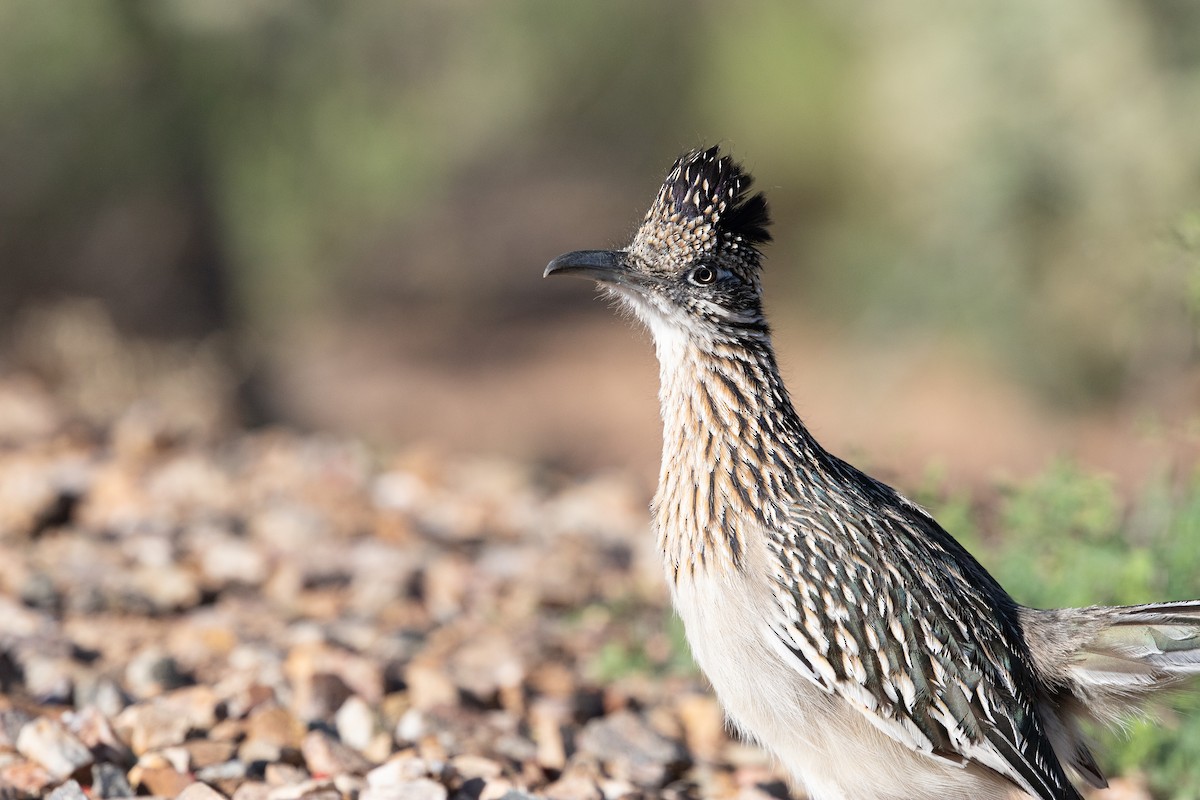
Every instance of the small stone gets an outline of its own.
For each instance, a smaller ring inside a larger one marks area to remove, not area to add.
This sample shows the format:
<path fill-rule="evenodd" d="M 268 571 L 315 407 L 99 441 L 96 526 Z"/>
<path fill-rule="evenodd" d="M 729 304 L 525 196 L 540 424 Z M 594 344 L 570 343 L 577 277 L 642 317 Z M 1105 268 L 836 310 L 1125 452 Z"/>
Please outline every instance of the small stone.
<path fill-rule="evenodd" d="M 191 729 L 191 722 L 183 715 L 159 702 L 150 701 L 136 704 L 127 708 L 119 714 L 114 722 L 114 726 L 119 735 L 128 742 L 134 753 L 140 755 L 149 751 L 182 743 Z"/>
<path fill-rule="evenodd" d="M 283 747 L 299 747 L 304 735 L 304 725 L 294 717 L 290 711 L 274 703 L 268 703 L 255 708 L 247 721 L 247 740 L 267 742 Z"/>
<path fill-rule="evenodd" d="M 75 692 L 75 705 L 80 711 L 93 708 L 106 717 L 113 718 L 129 705 L 130 699 L 121 688 L 116 679 L 105 675 L 86 675 L 76 679 Z"/>
<path fill-rule="evenodd" d="M 226 796 L 202 782 L 197 782 L 191 784 L 186 787 L 177 795 L 176 800 L 226 800 Z"/>
<path fill-rule="evenodd" d="M 338 735 L 342 742 L 361 752 L 367 750 L 378 729 L 377 719 L 374 711 L 369 704 L 359 696 L 355 695 L 348 698 L 338 710 L 335 720 Z"/>
<path fill-rule="evenodd" d="M 236 752 L 236 748 L 231 742 L 213 741 L 205 739 L 187 740 L 181 747 L 187 752 L 189 764 L 192 770 L 198 770 L 207 767 L 230 762 Z"/>
<path fill-rule="evenodd" d="M 195 781 L 187 775 L 179 772 L 169 766 L 144 767 L 137 765 L 129 772 L 129 781 L 137 788 L 145 790 L 148 794 L 170 797 L 175 797 Z"/>
<path fill-rule="evenodd" d="M 95 760 L 88 748 L 59 722 L 43 716 L 25 725 L 18 736 L 16 746 L 18 752 L 41 765 L 55 778 L 61 780 L 68 778 L 81 768 L 90 765 Z"/>
<path fill-rule="evenodd" d="M 7 708 L 0 710 L 0 747 L 7 749 L 14 749 L 21 730 L 34 719 L 31 715 L 18 709 Z M 0 609 L 1 614 L 4 609 Z"/>
<path fill-rule="evenodd" d="M 128 746 L 116 733 L 108 717 L 94 707 L 88 706 L 76 712 L 67 712 L 63 717 L 63 721 L 77 738 L 100 760 L 119 763 L 132 763 L 134 759 Z"/>
<path fill-rule="evenodd" d="M 267 795 L 267 800 L 342 800 L 340 792 L 330 779 L 315 779 L 299 784 L 277 787 L 270 789 Z"/>
<path fill-rule="evenodd" d="M 376 787 L 368 786 L 359 796 L 359 800 L 447 800 L 448 792 L 445 786 L 433 780 L 426 778 L 420 778 L 415 780 L 402 782 L 382 787 Z"/>
<path fill-rule="evenodd" d="M 564 726 L 571 720 L 571 709 L 564 700 L 551 698 L 540 698 L 532 704 L 529 712 L 531 733 L 536 744 L 536 760 L 540 765 L 549 769 L 561 770 L 566 762 L 566 750 L 562 732 Z"/>
<path fill-rule="evenodd" d="M 231 800 L 268 800 L 271 787 L 262 782 L 254 781 L 249 781 L 240 785 L 234 792 Z"/>
<path fill-rule="evenodd" d="M 150 698 L 192 683 L 192 679 L 181 670 L 174 658 L 157 648 L 149 648 L 135 655 L 128 664 L 125 671 L 126 684 L 135 696 L 141 698 Z"/>
<path fill-rule="evenodd" d="M 271 786 L 282 786 L 302 783 L 310 779 L 309 773 L 300 767 L 282 762 L 275 762 L 266 765 L 264 776 L 266 783 Z"/>
<path fill-rule="evenodd" d="M 458 705 L 458 692 L 453 682 L 446 675 L 442 668 L 438 666 L 414 662 L 405 671 L 405 680 L 413 708 L 419 710 L 429 710 L 442 705 Z"/>
<path fill-rule="evenodd" d="M 24 760 L 18 760 L 0 767 L 0 786 L 11 787 L 26 794 L 34 796 L 41 796 L 54 779 L 44 767 L 32 761 Z"/>
<path fill-rule="evenodd" d="M 78 782 L 72 779 L 65 782 L 48 795 L 47 800 L 88 800 L 87 796 Z"/>
<path fill-rule="evenodd" d="M 575 775 L 565 775 L 558 780 L 545 787 L 544 792 L 546 797 L 550 800 L 604 800 L 603 794 L 594 778 L 583 775 L 573 774 Z"/>
<path fill-rule="evenodd" d="M 579 750 L 595 757 L 606 765 L 608 773 L 613 777 L 628 780 L 640 786 L 651 788 L 662 787 L 688 756 L 680 745 L 656 732 L 638 715 L 630 711 L 622 711 L 589 722 L 578 735 L 576 741 Z"/>
<path fill-rule="evenodd" d="M 104 762 L 93 765 L 92 770 L 92 789 L 93 797 L 102 800 L 108 800 L 112 798 L 123 798 L 132 797 L 134 793 L 123 769 L 112 763 Z"/>
<path fill-rule="evenodd" d="M 373 766 L 361 755 L 322 731 L 314 730 L 305 736 L 301 745 L 301 750 L 308 770 L 315 776 L 331 776 L 347 773 L 364 773 Z"/>
<path fill-rule="evenodd" d="M 430 765 L 424 759 L 409 753 L 401 753 L 394 756 L 384 763 L 368 772 L 366 778 L 368 787 L 377 788 L 383 788 L 400 784 L 423 777 L 428 777 L 431 773 Z"/>
<path fill-rule="evenodd" d="M 247 774 L 247 765 L 239 760 L 234 759 L 217 764 L 213 764 L 196 769 L 195 774 L 196 779 L 210 784 L 215 784 L 240 780 L 245 778 Z"/>
<path fill-rule="evenodd" d="M 496 778 L 485 782 L 477 800 L 501 800 L 512 793 L 518 793 L 511 781 L 503 778 Z"/>
<path fill-rule="evenodd" d="M 500 763 L 484 757 L 467 754 L 451 757 L 449 764 L 455 773 L 464 780 L 479 779 L 489 780 L 500 777 L 503 773 L 503 767 Z"/>
<path fill-rule="evenodd" d="M 397 741 L 401 743 L 415 743 L 425 736 L 427 728 L 425 716 L 419 709 L 411 708 L 404 713 L 397 723 L 394 734 Z"/>
<path fill-rule="evenodd" d="M 240 584 L 246 586 L 257 586 L 264 582 L 270 572 L 265 553 L 251 543 L 225 535 L 215 537 L 209 537 L 200 553 L 200 568 L 205 578 L 217 587 L 224 587 L 230 584 Z"/>
<path fill-rule="evenodd" d="M 525 675 L 524 667 L 511 642 L 505 637 L 494 633 L 475 637 L 456 650 L 450 660 L 449 669 L 455 684 L 484 704 L 491 704 L 502 689 L 519 686 Z"/>
<path fill-rule="evenodd" d="M 690 694 L 685 696 L 675 704 L 688 748 L 695 758 L 703 761 L 714 762 L 719 758 L 726 739 L 724 715 L 717 701 L 712 696 L 697 694 Z"/>

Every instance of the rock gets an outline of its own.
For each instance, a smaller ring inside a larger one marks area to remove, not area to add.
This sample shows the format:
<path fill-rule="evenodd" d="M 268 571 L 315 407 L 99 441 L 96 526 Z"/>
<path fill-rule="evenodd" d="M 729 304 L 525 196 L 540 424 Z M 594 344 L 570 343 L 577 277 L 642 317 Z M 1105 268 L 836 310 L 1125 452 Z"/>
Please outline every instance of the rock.
<path fill-rule="evenodd" d="M 37 797 L 42 796 L 44 792 L 55 780 L 45 768 L 35 762 L 21 759 L 13 761 L 0 767 L 0 787 L 10 787 L 25 794 Z"/>
<path fill-rule="evenodd" d="M 453 772 L 461 779 L 468 780 L 480 778 L 486 780 L 500 777 L 504 770 L 502 765 L 494 760 L 479 756 L 467 754 L 452 757 L 449 761 L 449 765 Z"/>
<path fill-rule="evenodd" d="M 542 800 L 541 796 L 533 794 L 524 791 L 511 789 L 500 796 L 499 800 Z M 486 788 L 484 792 L 481 796 L 479 800 L 489 800 L 484 796 L 488 794 Z"/>
<path fill-rule="evenodd" d="M 112 763 L 104 762 L 93 765 L 92 770 L 92 796 L 98 800 L 110 800 L 114 798 L 126 798 L 134 796 L 134 792 L 127 778 L 124 770 Z"/>
<path fill-rule="evenodd" d="M 427 664 L 419 662 L 412 662 L 405 671 L 405 678 L 411 703 L 414 709 L 425 711 L 445 705 L 458 705 L 458 691 L 452 680 L 447 676 L 440 665 Z"/>
<path fill-rule="evenodd" d="M 193 739 L 185 742 L 180 746 L 187 752 L 190 769 L 197 770 L 216 765 L 228 763 L 232 760 L 236 752 L 236 746 L 230 742 L 201 739 Z"/>
<path fill-rule="evenodd" d="M 202 782 L 198 782 L 190 784 L 186 787 L 177 795 L 176 800 L 226 800 L 226 795 L 219 792 Z"/>
<path fill-rule="evenodd" d="M 271 788 L 267 784 L 256 781 L 247 781 L 239 786 L 233 793 L 231 800 L 268 800 Z"/>
<path fill-rule="evenodd" d="M 16 746 L 18 752 L 45 768 L 50 775 L 59 780 L 66 779 L 80 769 L 93 763 L 93 756 L 87 747 L 58 721 L 45 717 L 41 717 L 25 725 L 18 736 Z"/>
<path fill-rule="evenodd" d="M 75 712 L 67 712 L 63 717 L 63 721 L 69 729 L 93 754 L 99 760 L 123 764 L 131 764 L 134 760 L 133 755 L 126 743 L 118 736 L 108 718 L 95 707 L 87 707 Z"/>
<path fill-rule="evenodd" d="M 88 800 L 87 796 L 78 782 L 72 779 L 65 782 L 48 795 L 47 800 Z"/>
<path fill-rule="evenodd" d="M 719 758 L 726 739 L 724 714 L 715 698 L 709 695 L 688 694 L 676 702 L 676 708 L 688 748 L 696 759 L 711 762 L 715 761 Z"/>
<path fill-rule="evenodd" d="M 179 744 L 184 741 L 192 726 L 190 721 L 184 715 L 160 702 L 150 701 L 136 704 L 127 708 L 119 714 L 114 723 L 114 727 L 123 740 L 129 744 L 135 754 L 140 755 L 152 750 Z"/>
<path fill-rule="evenodd" d="M 224 534 L 204 537 L 203 548 L 199 550 L 201 572 L 208 583 L 218 588 L 223 588 L 231 584 L 238 584 L 246 586 L 257 586 L 265 581 L 269 573 L 269 564 L 265 553 L 253 543 Z"/>
<path fill-rule="evenodd" d="M 680 744 L 664 737 L 655 731 L 638 715 L 630 711 L 623 711 L 590 721 L 577 736 L 576 743 L 579 750 L 593 756 L 603 763 L 612 777 L 628 780 L 640 786 L 651 788 L 661 788 L 686 760 L 686 753 Z"/>
<path fill-rule="evenodd" d="M 299 784 L 309 780 L 311 776 L 307 771 L 299 767 L 285 763 L 271 763 L 266 766 L 264 776 L 266 783 L 270 786 L 282 786 Z"/>
<path fill-rule="evenodd" d="M 335 721 L 338 735 L 342 742 L 361 752 L 368 749 L 378 729 L 377 717 L 371 706 L 358 695 L 348 697 L 338 710 Z"/>
<path fill-rule="evenodd" d="M 304 735 L 304 725 L 286 709 L 273 703 L 266 703 L 254 709 L 247 720 L 247 741 L 268 742 L 281 748 L 298 748 Z"/>
<path fill-rule="evenodd" d="M 418 709 L 413 708 L 403 713 L 396 725 L 394 736 L 398 743 L 415 743 L 426 735 L 427 727 L 425 715 Z"/>
<path fill-rule="evenodd" d="M 421 778 L 430 776 L 432 772 L 431 765 L 424 759 L 407 752 L 394 755 L 384 763 L 368 772 L 365 777 L 369 788 L 385 788 L 389 786 L 397 785 Z"/>
<path fill-rule="evenodd" d="M 571 718 L 571 709 L 564 700 L 549 698 L 539 698 L 531 705 L 529 713 L 531 733 L 536 744 L 536 759 L 540 765 L 549 769 L 561 770 L 566 762 L 566 752 L 562 732 L 564 726 L 568 724 Z"/>
<path fill-rule="evenodd" d="M 299 784 L 277 787 L 270 789 L 267 795 L 267 800 L 342 800 L 341 793 L 330 779 L 315 779 Z"/>
<path fill-rule="evenodd" d="M 492 703 L 501 689 L 519 686 L 525 674 L 523 665 L 508 637 L 492 633 L 474 637 L 453 653 L 449 665 L 451 677 L 456 685 L 484 704 Z"/>
<path fill-rule="evenodd" d="M 359 796 L 359 800 L 448 800 L 448 790 L 442 784 L 427 778 L 420 778 L 414 780 L 401 782 L 380 787 L 368 786 Z"/>
<path fill-rule="evenodd" d="M 137 789 L 144 790 L 147 794 L 169 797 L 174 797 L 178 795 L 188 786 L 194 782 L 191 777 L 168 766 L 144 767 L 136 764 L 129 772 L 129 781 Z"/>
<path fill-rule="evenodd" d="M 594 777 L 578 774 L 566 774 L 543 789 L 548 800 L 604 800 L 604 796 Z"/>
<path fill-rule="evenodd" d="M 322 731 L 314 730 L 305 736 L 301 745 L 301 751 L 308 770 L 315 776 L 331 776 L 347 773 L 362 774 L 373 766 L 361 755 Z"/>
<path fill-rule="evenodd" d="M 236 759 L 209 765 L 194 770 L 196 780 L 215 785 L 239 781 L 247 776 L 247 765 L 241 761 Z"/>
<path fill-rule="evenodd" d="M 155 646 L 139 652 L 130 661 L 125 671 L 125 682 L 136 697 L 143 698 L 150 698 L 193 683 L 192 679 L 181 670 L 175 659 Z"/>
<path fill-rule="evenodd" d="M 17 739 L 23 727 L 34 719 L 31 715 L 18 709 L 5 708 L 0 710 L 0 747 L 7 749 L 15 749 Z"/>
<path fill-rule="evenodd" d="M 75 690 L 75 705 L 80 711 L 92 707 L 109 719 L 113 718 L 129 705 L 130 700 L 115 679 L 106 675 L 90 675 L 76 681 Z"/>
<path fill-rule="evenodd" d="M 292 707 L 300 718 L 305 720 L 326 719 L 332 716 L 351 695 L 357 694 L 370 704 L 377 704 L 382 700 L 384 684 L 382 664 L 345 649 L 318 641 L 297 644 L 289 652 L 284 668 L 293 685 L 294 695 Z"/>

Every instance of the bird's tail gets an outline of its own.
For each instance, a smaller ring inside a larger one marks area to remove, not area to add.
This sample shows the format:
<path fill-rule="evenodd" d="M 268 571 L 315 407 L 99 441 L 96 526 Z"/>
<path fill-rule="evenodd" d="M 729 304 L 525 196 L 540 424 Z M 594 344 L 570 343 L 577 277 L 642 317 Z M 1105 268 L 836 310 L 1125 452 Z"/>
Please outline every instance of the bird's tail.
<path fill-rule="evenodd" d="M 1106 783 L 1090 752 L 1079 721 L 1086 718 L 1109 724 L 1119 724 L 1138 712 L 1148 696 L 1177 686 L 1191 676 L 1200 675 L 1200 600 L 1132 606 L 1050 610 L 1022 609 L 1022 624 L 1032 659 L 1044 685 L 1051 690 L 1038 706 L 1057 755 L 1093 785 L 1102 788 Z"/>
<path fill-rule="evenodd" d="M 1074 695 L 1082 701 L 1092 715 L 1104 721 L 1110 721 L 1134 711 L 1150 694 L 1175 686 L 1190 676 L 1200 675 L 1200 600 L 1124 607 L 1080 609 L 1092 624 L 1083 626 L 1091 629 L 1065 664 L 1070 677 Z"/>

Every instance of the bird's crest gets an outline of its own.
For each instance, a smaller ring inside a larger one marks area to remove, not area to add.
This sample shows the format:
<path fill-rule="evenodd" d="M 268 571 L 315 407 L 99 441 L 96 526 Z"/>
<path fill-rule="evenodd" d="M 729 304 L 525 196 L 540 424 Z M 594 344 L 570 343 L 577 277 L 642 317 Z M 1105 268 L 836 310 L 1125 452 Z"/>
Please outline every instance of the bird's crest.
<path fill-rule="evenodd" d="M 674 164 L 644 220 L 638 236 L 641 244 L 657 251 L 672 250 L 677 258 L 688 261 L 701 253 L 726 250 L 745 256 L 758 255 L 758 246 L 772 239 L 767 229 L 770 222 L 766 200 L 762 193 L 748 194 L 754 178 L 729 156 L 722 156 L 716 146 L 705 150 L 694 150 L 683 155 Z"/>

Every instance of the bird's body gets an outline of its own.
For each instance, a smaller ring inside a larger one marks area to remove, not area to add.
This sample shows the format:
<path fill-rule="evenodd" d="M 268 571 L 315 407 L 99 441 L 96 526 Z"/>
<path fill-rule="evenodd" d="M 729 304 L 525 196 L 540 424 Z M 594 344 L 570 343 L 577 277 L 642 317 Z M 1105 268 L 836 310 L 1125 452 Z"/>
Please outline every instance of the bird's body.
<path fill-rule="evenodd" d="M 659 360 L 664 449 L 653 520 L 675 604 L 698 662 L 737 728 L 775 753 L 816 800 L 907 800 L 1009 797 L 1018 788 L 1044 800 L 1079 798 L 1064 767 L 1097 785 L 1105 783 L 1077 727 L 1084 717 L 1111 718 L 1150 692 L 1200 670 L 1200 602 L 1044 612 L 1023 608 L 924 510 L 824 450 L 801 423 L 781 380 L 761 307 L 758 245 L 769 237 L 763 196 L 746 197 L 751 178 L 714 150 L 686 154 L 674 167 L 630 247 L 622 251 L 584 251 L 555 259 L 546 272 L 575 272 L 597 279 L 625 302 L 652 330 Z"/>

